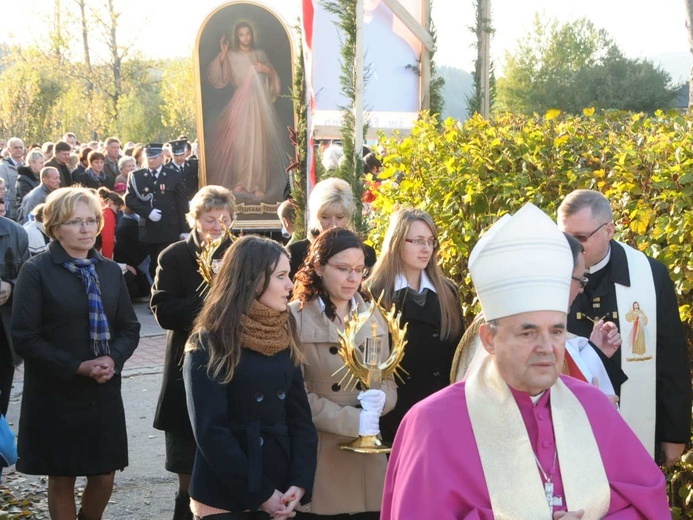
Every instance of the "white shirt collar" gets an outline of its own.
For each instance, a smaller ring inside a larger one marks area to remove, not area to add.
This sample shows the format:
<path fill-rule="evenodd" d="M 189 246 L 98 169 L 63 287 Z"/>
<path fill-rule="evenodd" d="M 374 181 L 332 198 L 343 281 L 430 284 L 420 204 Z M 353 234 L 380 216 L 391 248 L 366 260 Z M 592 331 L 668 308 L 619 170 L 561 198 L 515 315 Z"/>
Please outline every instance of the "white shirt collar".
<path fill-rule="evenodd" d="M 595 273 L 599 271 L 605 267 L 608 263 L 610 259 L 611 253 L 611 248 L 609 247 L 607 254 L 604 259 L 603 259 L 593 266 L 587 269 L 587 272 L 591 274 Z"/>
<path fill-rule="evenodd" d="M 425 288 L 433 292 L 437 291 L 427 275 L 425 271 L 421 271 L 421 280 L 419 293 L 423 292 Z M 405 275 L 399 272 L 395 280 L 395 285 L 394 290 L 398 291 L 407 287 L 408 287 L 408 283 L 407 279 Z"/>
<path fill-rule="evenodd" d="M 351 301 L 350 309 L 349 313 L 355 310 L 357 310 L 358 306 L 357 302 L 355 298 L 352 298 Z M 321 310 L 324 314 L 326 306 L 322 298 L 317 298 Z"/>

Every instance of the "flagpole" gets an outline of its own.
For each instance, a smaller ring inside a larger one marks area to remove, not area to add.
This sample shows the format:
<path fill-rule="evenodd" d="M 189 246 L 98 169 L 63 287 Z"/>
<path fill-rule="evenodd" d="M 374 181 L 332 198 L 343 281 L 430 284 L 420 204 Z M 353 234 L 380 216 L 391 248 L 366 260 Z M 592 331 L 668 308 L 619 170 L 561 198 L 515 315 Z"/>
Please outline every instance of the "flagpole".
<path fill-rule="evenodd" d="M 363 111 L 364 79 L 363 25 L 364 13 L 363 0 L 356 0 L 356 28 L 355 51 L 355 88 L 354 111 L 354 173 L 356 179 L 360 179 L 363 171 L 363 139 L 364 117 Z"/>

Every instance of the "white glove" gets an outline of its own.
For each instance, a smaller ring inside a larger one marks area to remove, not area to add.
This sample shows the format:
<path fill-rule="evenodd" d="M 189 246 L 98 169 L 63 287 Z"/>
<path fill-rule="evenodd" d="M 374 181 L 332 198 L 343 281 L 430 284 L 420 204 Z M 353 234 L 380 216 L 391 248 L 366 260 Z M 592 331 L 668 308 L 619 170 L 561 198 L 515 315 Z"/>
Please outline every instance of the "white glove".
<path fill-rule="evenodd" d="M 381 389 L 372 389 L 360 392 L 357 399 L 360 401 L 362 409 L 368 411 L 375 412 L 379 417 L 382 413 L 386 399 L 386 395 Z"/>
<path fill-rule="evenodd" d="M 370 411 L 362 408 L 359 418 L 359 436 L 380 435 L 379 424 L 380 414 L 374 411 Z"/>
<path fill-rule="evenodd" d="M 161 219 L 161 212 L 159 209 L 153 208 L 148 216 L 148 217 L 151 221 L 156 222 L 160 221 Z"/>

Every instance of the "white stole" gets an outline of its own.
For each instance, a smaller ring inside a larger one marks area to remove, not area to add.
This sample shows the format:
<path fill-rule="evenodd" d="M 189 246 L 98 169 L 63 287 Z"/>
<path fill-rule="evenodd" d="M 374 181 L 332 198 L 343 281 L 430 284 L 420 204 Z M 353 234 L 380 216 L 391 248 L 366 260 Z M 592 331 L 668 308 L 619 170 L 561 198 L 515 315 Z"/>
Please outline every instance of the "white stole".
<path fill-rule="evenodd" d="M 631 285 L 628 287 L 614 283 L 616 296 L 620 331 L 623 342 L 621 346 L 621 367 L 629 379 L 621 386 L 620 401 L 621 414 L 651 455 L 654 457 L 656 409 L 656 356 L 657 334 L 657 314 L 656 295 L 652 271 L 647 257 L 639 251 L 625 244 L 620 243 L 626 254 Z M 633 309 L 636 301 L 641 310 Z"/>
<path fill-rule="evenodd" d="M 478 357 L 468 373 L 465 388 L 466 399 L 470 418 L 481 461 L 495 520 L 548 520 L 552 518 L 541 478 L 534 458 L 532 446 L 519 408 L 510 390 L 498 373 L 492 356 L 488 355 L 482 360 Z M 584 407 L 560 379 L 551 387 L 550 403 L 557 451 L 567 510 L 585 509 L 583 520 L 600 520 L 607 514 L 610 502 L 610 488 L 597 443 Z"/>

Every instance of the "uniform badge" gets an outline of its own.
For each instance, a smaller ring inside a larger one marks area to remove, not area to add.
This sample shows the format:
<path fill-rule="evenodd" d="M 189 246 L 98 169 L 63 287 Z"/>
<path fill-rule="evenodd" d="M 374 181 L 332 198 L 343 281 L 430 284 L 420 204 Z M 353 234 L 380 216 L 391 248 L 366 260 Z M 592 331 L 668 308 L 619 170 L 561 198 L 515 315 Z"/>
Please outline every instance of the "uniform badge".
<path fill-rule="evenodd" d="M 161 193 L 164 193 L 165 191 L 165 184 L 159 184 L 160 189 Z"/>
<path fill-rule="evenodd" d="M 148 187 L 145 187 L 143 191 L 146 193 L 150 191 Z"/>

